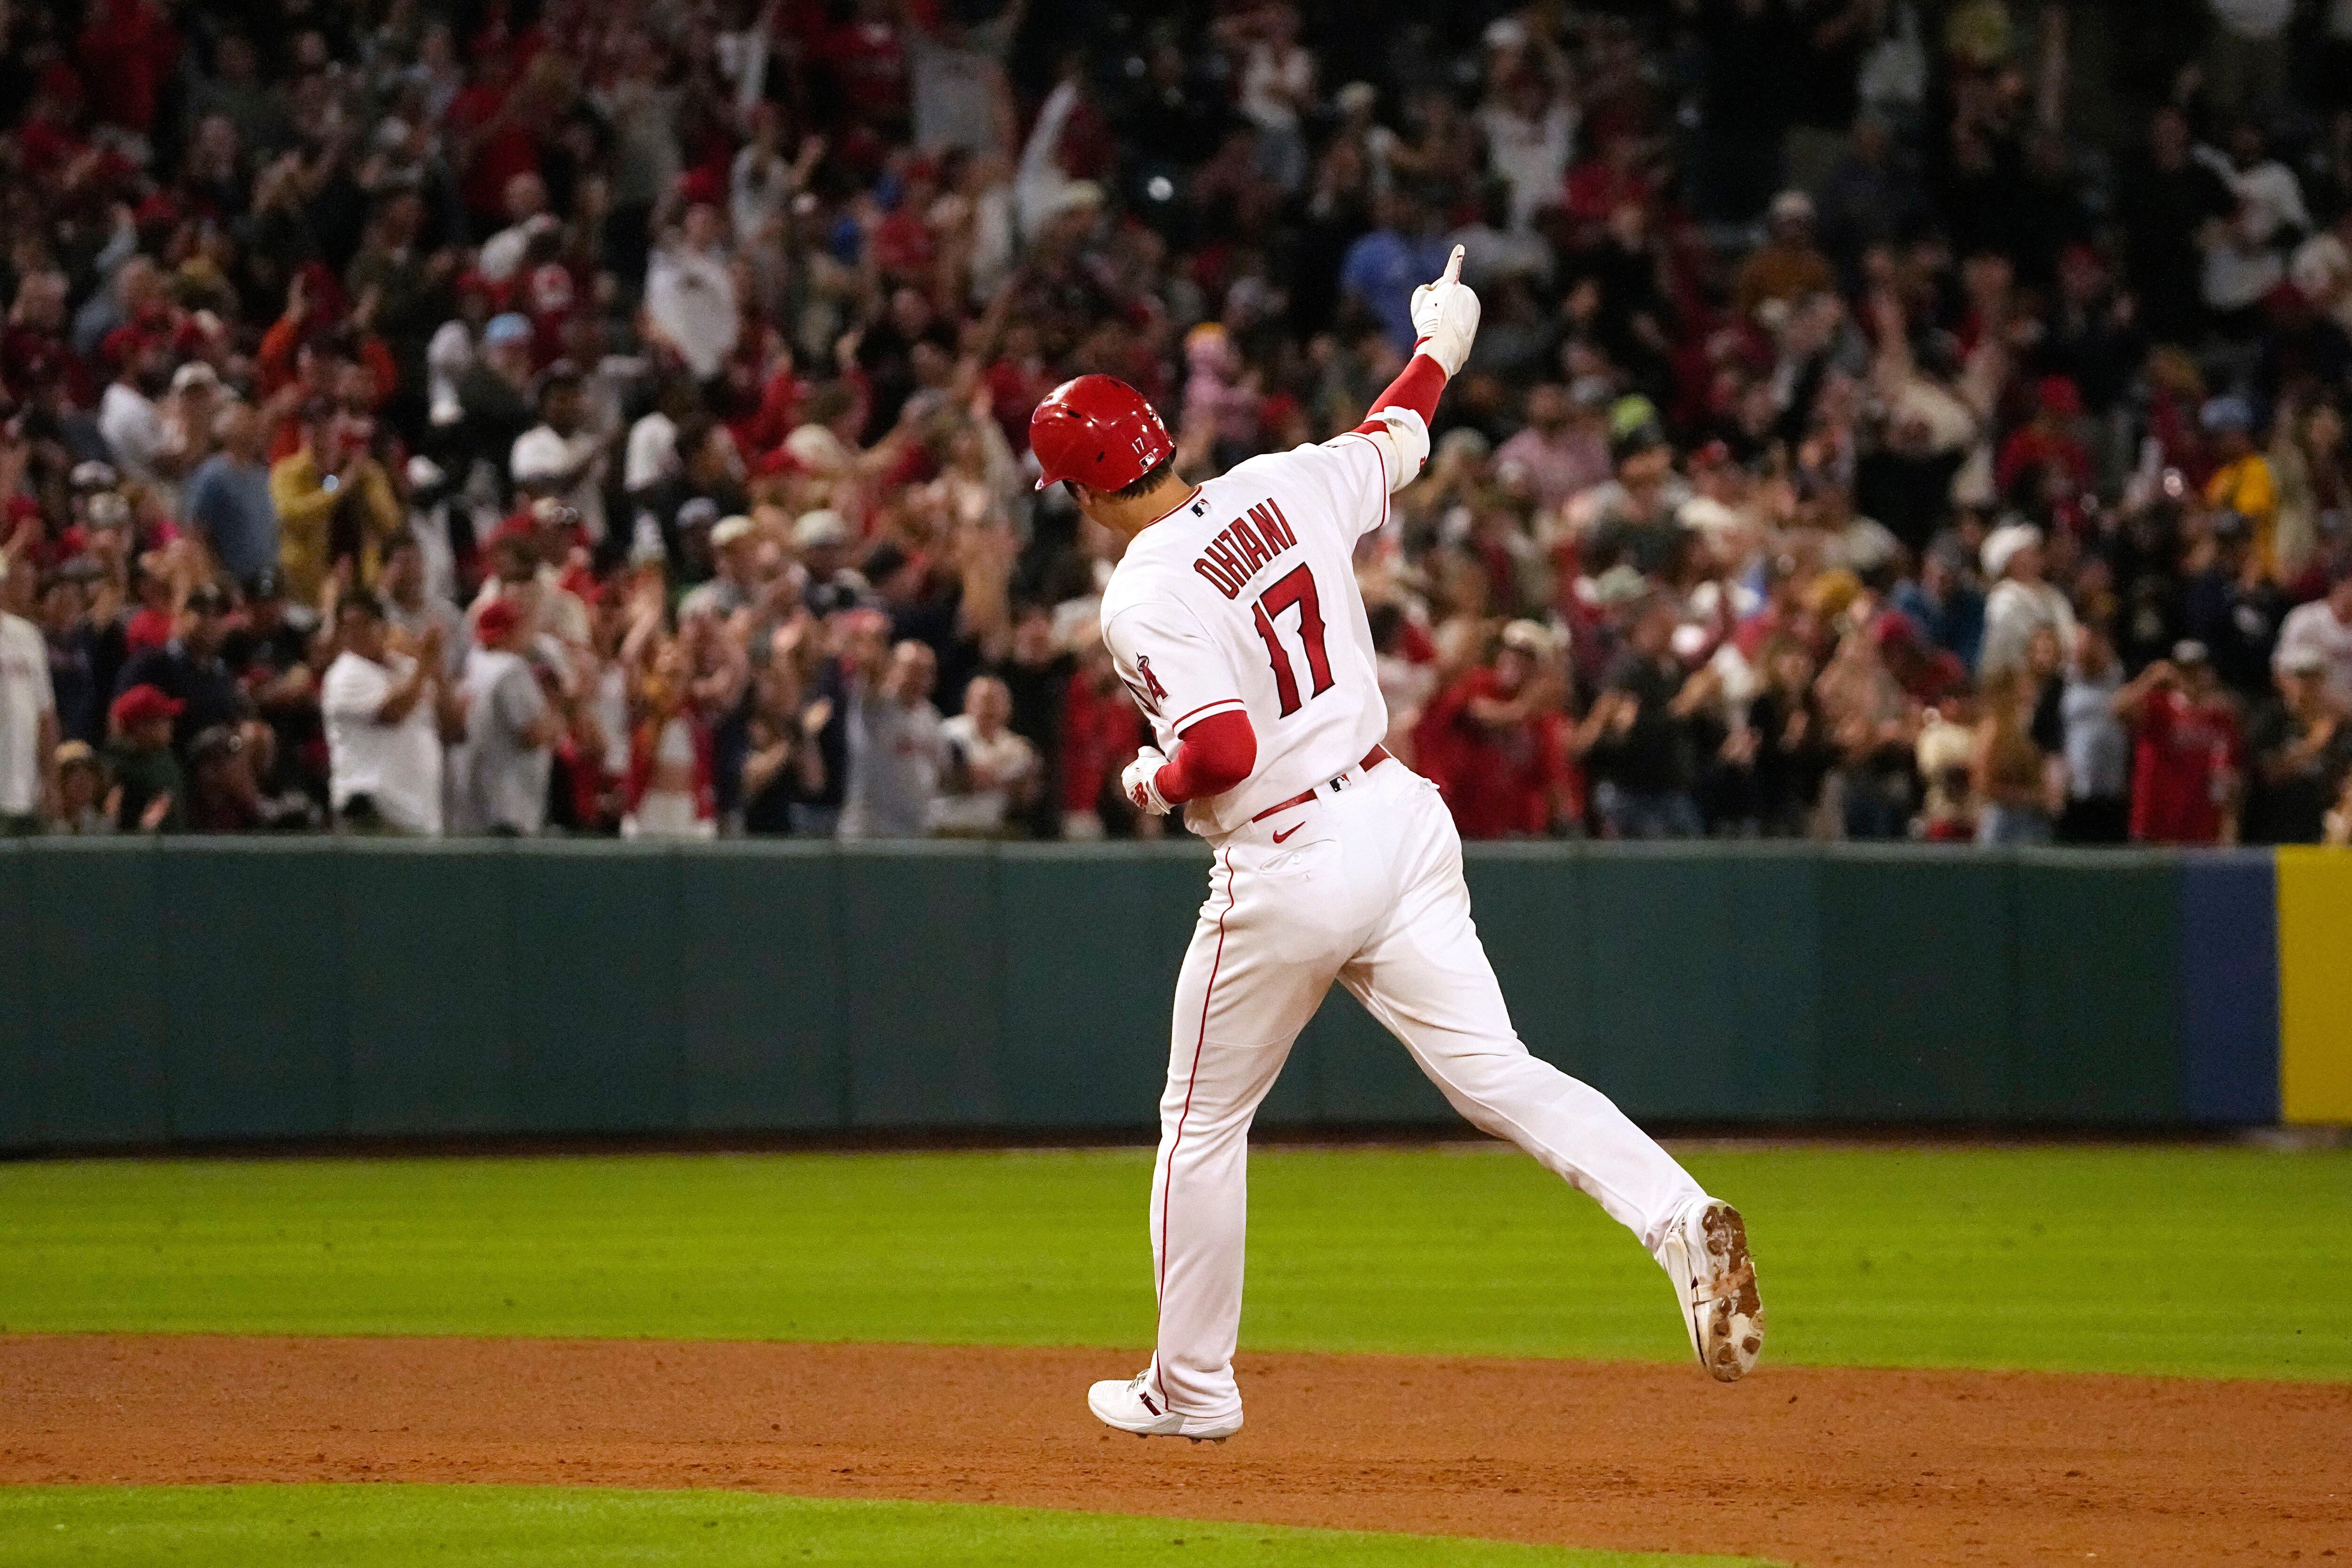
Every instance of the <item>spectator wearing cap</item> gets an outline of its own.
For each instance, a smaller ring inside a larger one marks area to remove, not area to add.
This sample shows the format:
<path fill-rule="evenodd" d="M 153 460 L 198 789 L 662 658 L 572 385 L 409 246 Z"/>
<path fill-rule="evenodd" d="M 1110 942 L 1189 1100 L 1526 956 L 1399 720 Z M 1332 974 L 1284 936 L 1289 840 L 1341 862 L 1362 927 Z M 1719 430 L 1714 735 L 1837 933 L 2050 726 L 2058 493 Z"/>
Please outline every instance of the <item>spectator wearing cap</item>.
<path fill-rule="evenodd" d="M 1955 537 L 1948 535 L 1935 542 L 1921 558 L 1918 574 L 1899 584 L 1890 597 L 1890 605 L 1908 617 L 1934 645 L 1955 656 L 1968 670 L 1979 667 L 1985 623 L 1985 595 L 1976 587 L 1967 547 Z"/>
<path fill-rule="evenodd" d="M 145 684 L 173 700 L 177 717 L 176 740 L 183 746 L 199 731 L 218 724 L 235 725 L 252 714 L 252 704 L 225 655 L 229 631 L 230 601 L 224 590 L 206 583 L 188 592 L 173 619 L 173 635 L 163 645 L 140 652 L 126 663 L 118 680 L 119 693 Z"/>
<path fill-rule="evenodd" d="M 1553 637 L 1540 623 L 1518 619 L 1504 626 L 1490 658 L 1474 666 L 1430 699 L 1413 731 L 1413 752 L 1421 770 L 1438 785 L 1462 837 L 1468 838 L 1542 837 L 1579 822 L 1582 809 L 1580 780 L 1569 756 L 1570 739 L 1564 714 L 1565 683 Z"/>
<path fill-rule="evenodd" d="M 241 834 L 282 826 L 301 826 L 299 818 L 288 822 L 278 820 L 272 802 L 265 801 L 257 778 L 254 751 L 246 734 L 232 725 L 215 725 L 201 731 L 188 743 L 185 767 L 187 796 L 184 825 L 188 832 L 210 835 Z"/>
<path fill-rule="evenodd" d="M 569 363 L 559 363 L 541 379 L 538 399 L 540 422 L 515 439 L 509 452 L 509 471 L 516 489 L 534 497 L 552 498 L 575 511 L 591 544 L 604 541 L 606 530 L 603 488 L 609 439 L 588 426 L 581 375 Z"/>
<path fill-rule="evenodd" d="M 2329 699 L 2326 657 L 2318 648 L 2305 646 L 2284 651 L 2275 665 L 2276 697 L 2258 710 L 2248 729 L 2247 748 L 2251 762 L 2242 840 L 2254 845 L 2322 842 L 2326 813 L 2342 795 L 2352 773 L 2352 718 Z"/>
<path fill-rule="evenodd" d="M 48 833 L 70 837 L 97 837 L 111 835 L 117 829 L 104 805 L 105 774 L 97 752 L 89 742 L 70 739 L 58 746 L 54 754 L 58 784 L 57 800 L 47 821 Z"/>
<path fill-rule="evenodd" d="M 1586 754 L 1595 805 L 1609 837 L 1627 839 L 1697 837 L 1705 831 L 1694 792 L 1698 778 L 1699 758 L 1694 717 L 1706 696 L 1687 676 L 1672 646 L 1679 617 L 1672 603 L 1654 596 L 1633 610 L 1624 647 L 1612 666 L 1573 744 Z"/>
<path fill-rule="evenodd" d="M 1995 471 L 1996 489 L 2008 502 L 2042 516 L 2072 509 L 2092 482 L 2091 456 L 2075 431 L 2084 411 L 2080 390 L 2070 377 L 2049 374 L 2036 384 L 2033 418 L 2011 432 L 2002 446 Z"/>
<path fill-rule="evenodd" d="M 287 592 L 305 603 L 317 603 L 328 574 L 341 561 L 351 560 L 354 582 L 366 586 L 375 580 L 383 541 L 404 526 L 404 513 L 389 476 L 370 449 L 373 422 L 319 400 L 305 410 L 299 447 L 272 467 L 268 484 L 279 530 L 279 563 Z"/>
<path fill-rule="evenodd" d="M 1752 318 L 1768 301 L 1790 305 L 1832 289 L 1835 274 L 1814 239 L 1814 203 L 1801 190 L 1785 190 L 1773 199 L 1769 213 L 1769 238 L 1741 263 L 1735 284 L 1735 304 L 1742 317 Z"/>
<path fill-rule="evenodd" d="M 469 653 L 460 689 L 466 723 L 462 748 L 451 761 L 457 771 L 455 794 L 464 831 L 511 837 L 535 837 L 546 823 L 553 747 L 564 738 L 565 721 L 524 652 L 532 633 L 518 606 L 501 598 L 482 606 L 475 615 L 476 647 Z"/>
<path fill-rule="evenodd" d="M 444 629 L 428 623 L 413 655 L 390 647 L 384 607 L 373 595 L 359 590 L 338 602 L 335 630 L 340 649 L 321 682 L 320 701 L 330 760 L 330 796 L 337 823 L 348 830 L 437 837 L 443 829 L 443 740 L 464 732 L 465 717 L 445 681 Z"/>
<path fill-rule="evenodd" d="M 2116 694 L 2114 710 L 2135 733 L 2131 837 L 2135 844 L 2210 845 L 2233 839 L 2244 748 L 2232 704 L 2221 689 L 2203 644 L 2186 639 L 2175 646 L 2171 658 L 2156 660 Z"/>
<path fill-rule="evenodd" d="M 261 571 L 279 565 L 280 547 L 278 516 L 270 488 L 270 467 L 265 460 L 267 434 L 253 406 L 240 402 L 227 405 L 215 416 L 214 433 L 220 447 L 197 467 L 182 493 L 183 518 L 205 542 L 226 574 L 238 583 L 248 583 Z"/>
<path fill-rule="evenodd" d="M 99 578 L 93 564 L 76 562 L 51 574 L 41 584 L 38 624 L 47 646 L 51 687 L 60 733 L 67 740 L 95 743 L 104 738 L 105 705 L 112 693 L 114 677 L 123 656 L 121 637 L 94 625 L 89 614 L 91 584 Z"/>
<path fill-rule="evenodd" d="M 2263 576 L 2275 576 L 2275 528 L 2278 506 L 2278 486 L 2268 458 L 2255 445 L 2255 417 L 2248 401 L 2233 395 L 2210 399 L 2200 412 L 2200 422 L 2208 436 L 2216 467 L 2205 489 L 2205 500 L 2212 507 L 2234 512 L 2246 520 L 2252 532 L 2252 545 Z"/>
<path fill-rule="evenodd" d="M 2106 845 L 2126 843 L 2129 834 L 2131 740 L 2116 711 L 2115 700 L 2123 684 L 2122 668 L 2109 636 L 2096 625 L 2080 625 L 2058 700 L 2067 797 L 2056 830 L 2060 842 L 2076 845 Z"/>
<path fill-rule="evenodd" d="M 2045 580 L 2042 533 L 2032 524 L 2012 521 L 1997 528 L 1986 538 L 1981 552 L 1984 575 L 1992 584 L 1985 604 L 1985 627 L 1978 673 L 1984 678 L 2024 665 L 2034 633 L 2044 629 L 2055 636 L 2061 649 L 2073 644 L 2075 622 L 2073 609 L 2063 593 Z"/>
<path fill-rule="evenodd" d="M 458 425 L 462 450 L 472 456 L 487 458 L 494 465 L 503 495 L 514 443 L 539 422 L 539 412 L 530 393 L 533 372 L 533 330 L 528 316 L 508 311 L 491 318 L 483 327 L 480 351 L 457 380 L 457 395 L 461 416 Z"/>
<path fill-rule="evenodd" d="M 688 592 L 679 604 L 680 620 L 695 615 L 711 615 L 722 619 L 753 604 L 758 595 L 756 555 L 761 544 L 752 520 L 740 514 L 720 519 L 710 531 L 709 542 L 716 574 Z"/>
<path fill-rule="evenodd" d="M 54 759 L 60 734 L 47 643 L 41 631 L 28 619 L 34 574 L 30 563 L 0 552 L 0 836 L 24 836 L 38 832 L 45 816 L 53 808 L 57 792 Z"/>
<path fill-rule="evenodd" d="M 184 705 L 152 684 L 132 684 L 113 700 L 110 710 L 110 736 L 107 762 L 114 784 L 108 796 L 107 812 L 120 832 L 176 832 L 185 826 L 185 783 L 172 745 L 174 724 L 184 714 Z"/>
<path fill-rule="evenodd" d="M 2337 711 L 2352 717 L 2352 561 L 2340 566 L 2326 597 L 2296 607 L 2281 623 L 2273 663 L 2313 655 L 2323 675 L 2328 698 Z"/>
<path fill-rule="evenodd" d="M 854 538 L 846 522 L 836 510 L 821 509 L 802 514 L 793 524 L 793 544 L 806 577 L 803 599 L 812 614 L 822 616 L 862 603 L 869 591 L 866 578 L 848 564 Z"/>

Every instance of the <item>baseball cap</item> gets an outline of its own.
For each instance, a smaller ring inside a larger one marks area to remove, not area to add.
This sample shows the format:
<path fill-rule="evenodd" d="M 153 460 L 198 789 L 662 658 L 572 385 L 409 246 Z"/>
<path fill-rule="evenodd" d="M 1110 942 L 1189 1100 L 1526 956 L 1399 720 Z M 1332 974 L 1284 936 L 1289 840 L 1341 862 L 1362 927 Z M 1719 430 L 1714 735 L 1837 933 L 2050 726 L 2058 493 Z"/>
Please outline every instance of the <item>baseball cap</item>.
<path fill-rule="evenodd" d="M 176 719 L 185 705 L 151 683 L 142 682 L 129 688 L 113 700 L 109 710 L 111 721 L 119 727 L 128 728 L 160 720 Z"/>
<path fill-rule="evenodd" d="M 2328 667 L 2327 658 L 2320 648 L 2308 645 L 2298 645 L 2281 650 L 2277 657 L 2278 668 L 2283 672 L 2294 675 L 2314 675 L 2323 673 Z"/>
<path fill-rule="evenodd" d="M 2200 413 L 2200 423 L 2206 431 L 2212 433 L 2226 431 L 2251 433 L 2254 424 L 2254 415 L 2251 405 L 2245 398 L 2231 395 L 2213 397 L 2204 404 Z"/>
<path fill-rule="evenodd" d="M 803 550 L 848 543 L 850 536 L 846 522 L 837 512 L 829 509 L 820 509 L 803 514 L 796 521 L 793 532 L 793 542 L 796 547 Z"/>
<path fill-rule="evenodd" d="M 1774 197 L 1770 205 L 1769 215 L 1772 222 L 1810 222 L 1815 217 L 1815 206 L 1811 197 L 1802 190 L 1791 189 L 1783 191 Z"/>
<path fill-rule="evenodd" d="M 2171 651 L 2172 662 L 2177 665 L 2193 667 L 2205 665 L 2209 660 L 2209 650 L 2203 642 L 2192 638 L 2177 641 Z"/>
<path fill-rule="evenodd" d="M 187 608 L 201 614 L 225 614 L 231 607 L 228 595 L 217 585 L 207 584 L 197 586 L 188 594 L 185 603 Z"/>
<path fill-rule="evenodd" d="M 76 464 L 70 471 L 69 481 L 71 488 L 78 491 L 110 490 L 120 481 L 117 470 L 110 464 L 101 460 L 89 459 Z"/>
<path fill-rule="evenodd" d="M 243 739 L 234 727 L 226 724 L 215 724 L 208 727 L 198 732 L 189 743 L 188 757 L 191 763 L 200 763 L 218 757 L 234 755 L 243 750 Z"/>
<path fill-rule="evenodd" d="M 721 519 L 713 528 L 710 534 L 710 543 L 714 549 L 727 547 L 750 538 L 753 531 L 753 524 L 749 517 L 736 513 Z"/>
<path fill-rule="evenodd" d="M 79 765 L 95 766 L 97 762 L 96 752 L 87 742 L 75 740 L 62 742 L 54 752 L 54 763 L 59 770 Z"/>
<path fill-rule="evenodd" d="M 509 346 L 530 342 L 533 333 L 528 318 L 517 312 L 507 312 L 491 318 L 483 330 L 483 341 L 486 347 Z"/>
<path fill-rule="evenodd" d="M 708 497 L 695 497 L 685 501 L 678 509 L 676 518 L 677 528 L 683 531 L 698 528 L 714 528 L 720 515 L 717 502 Z"/>
<path fill-rule="evenodd" d="M 1981 563 L 1987 578 L 2000 579 L 2015 557 L 2026 548 L 2038 546 L 2043 542 L 2040 529 L 2025 523 L 2011 523 L 1996 529 L 1987 537 L 1981 551 Z"/>
<path fill-rule="evenodd" d="M 195 386 L 216 388 L 220 384 L 217 374 L 210 364 L 201 361 L 192 361 L 179 366 L 172 377 L 171 387 L 173 392 L 182 392 Z"/>
<path fill-rule="evenodd" d="M 476 614 L 476 630 L 478 638 L 485 640 L 508 634 L 520 624 L 520 614 L 513 604 L 504 599 L 493 599 Z"/>

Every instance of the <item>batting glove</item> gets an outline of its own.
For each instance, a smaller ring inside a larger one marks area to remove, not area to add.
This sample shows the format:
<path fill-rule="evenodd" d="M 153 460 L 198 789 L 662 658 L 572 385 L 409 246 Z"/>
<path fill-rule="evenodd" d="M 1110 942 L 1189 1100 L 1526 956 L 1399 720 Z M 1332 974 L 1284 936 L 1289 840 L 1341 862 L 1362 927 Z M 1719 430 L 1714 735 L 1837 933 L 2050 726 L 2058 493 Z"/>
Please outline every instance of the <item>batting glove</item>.
<path fill-rule="evenodd" d="M 1172 808 L 1161 793 L 1157 783 L 1157 773 L 1168 763 L 1165 755 L 1153 747 L 1144 746 L 1122 773 L 1121 787 L 1128 799 L 1139 810 L 1153 816 L 1164 816 Z"/>
<path fill-rule="evenodd" d="M 1481 305 L 1474 290 L 1458 280 L 1465 247 L 1456 245 L 1439 279 L 1415 288 L 1410 300 L 1410 314 L 1417 338 L 1416 351 L 1429 356 L 1442 367 L 1449 378 L 1457 374 L 1467 358 L 1480 321 Z"/>

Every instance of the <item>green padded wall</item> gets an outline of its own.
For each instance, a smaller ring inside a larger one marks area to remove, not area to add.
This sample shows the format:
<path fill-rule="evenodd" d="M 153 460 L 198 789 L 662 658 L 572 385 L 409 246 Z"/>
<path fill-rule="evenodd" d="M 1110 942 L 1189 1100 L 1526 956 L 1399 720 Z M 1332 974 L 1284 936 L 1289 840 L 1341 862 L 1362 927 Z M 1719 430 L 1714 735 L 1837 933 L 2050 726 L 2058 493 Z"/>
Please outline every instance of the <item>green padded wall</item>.
<path fill-rule="evenodd" d="M 681 931 L 677 854 L 663 846 L 543 842 L 513 847 L 510 873 L 509 1009 L 517 1086 L 517 1125 L 527 1130 L 575 1131 L 678 1131 L 686 1126 Z"/>
<path fill-rule="evenodd" d="M 2013 859 L 1969 849 L 1903 846 L 1846 847 L 1820 865 L 1822 1110 L 1833 1120 L 1859 1121 L 1994 1121 L 2006 1114 L 2014 1017 L 2011 934 Z"/>
<path fill-rule="evenodd" d="M 60 1145 L 146 1144 L 176 1135 L 165 1053 L 165 1016 L 157 851 L 149 841 L 46 840 L 25 846 L 28 911 L 33 922 L 26 949 L 36 1037 L 32 1056 L 32 1092 L 42 1143 Z"/>
<path fill-rule="evenodd" d="M 841 854 L 840 925 L 848 1037 L 849 1124 L 858 1127 L 997 1125 L 1005 1121 L 998 1070 L 1003 1012 L 1002 921 L 994 856 L 984 847 L 949 842 L 845 846 Z M 1065 1054 L 1085 1050 L 1087 1042 L 1064 1040 Z"/>
<path fill-rule="evenodd" d="M 28 1146 L 40 1142 L 40 1117 L 35 1096 L 35 1049 L 40 1032 L 32 988 L 37 981 L 28 960 L 33 926 L 24 848 L 15 840 L 0 840 L 0 953 L 15 957 L 0 961 L 0 1149 Z"/>
<path fill-rule="evenodd" d="M 347 1130 L 341 900 L 346 862 L 327 840 L 292 841 L 257 847 L 192 839 L 163 841 L 155 854 L 162 944 L 165 1055 L 175 1137 L 197 1141 L 333 1136 Z"/>
<path fill-rule="evenodd" d="M 1078 1130 L 1150 1125 L 1166 1068 L 1174 977 L 1210 885 L 1210 857 L 1189 840 L 1158 845 L 416 843 L 187 839 L 0 843 L 0 951 L 16 952 L 0 1010 L 0 1150 L 356 1136 L 963 1128 Z M 2164 1126 L 2186 1123 L 2185 1025 L 2197 945 L 2183 942 L 2181 856 L 1769 845 L 1600 846 L 1476 845 L 1466 865 L 1478 926 L 1528 1048 L 1595 1084 L 1639 1119 L 1670 1122 L 2002 1122 Z M 1404 1051 L 1338 987 L 1307 1027 L 1259 1117 L 1264 1125 L 1451 1125 L 1455 1117 Z"/>
<path fill-rule="evenodd" d="M 845 1124 L 849 1100 L 847 1030 L 837 917 L 840 894 L 838 858 L 824 845 L 765 842 L 742 846 L 695 846 L 678 851 L 680 1007 L 676 1026 L 682 1034 L 688 1125 L 699 1129 L 823 1130 Z"/>
<path fill-rule="evenodd" d="M 2172 857 L 2137 852 L 2042 850 L 2021 855 L 2014 871 L 2015 1047 L 2011 1068 L 2009 1112 L 2019 1120 L 2177 1125 L 2187 1117 L 2183 1090 L 2177 861 Z"/>
<path fill-rule="evenodd" d="M 351 1131 L 373 1135 L 488 1134 L 520 1130 L 520 1088 L 514 1047 L 510 888 L 514 857 L 498 847 L 362 840 L 346 849 L 347 890 L 343 908 Z"/>

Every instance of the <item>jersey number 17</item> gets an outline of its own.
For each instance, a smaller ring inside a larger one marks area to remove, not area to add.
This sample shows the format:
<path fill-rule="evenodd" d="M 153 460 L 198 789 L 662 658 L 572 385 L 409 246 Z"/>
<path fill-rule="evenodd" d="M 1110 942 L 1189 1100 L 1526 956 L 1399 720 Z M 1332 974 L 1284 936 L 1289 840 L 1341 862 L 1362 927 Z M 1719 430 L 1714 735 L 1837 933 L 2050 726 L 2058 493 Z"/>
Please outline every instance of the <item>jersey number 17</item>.
<path fill-rule="evenodd" d="M 1301 564 L 1271 585 L 1253 605 L 1255 628 L 1267 651 L 1280 704 L 1280 717 L 1289 717 L 1303 705 L 1295 669 L 1277 626 L 1277 617 L 1295 607 L 1298 612 L 1297 633 L 1313 682 L 1308 700 L 1322 695 L 1333 683 L 1325 641 L 1326 627 L 1314 579 L 1308 566 Z"/>

